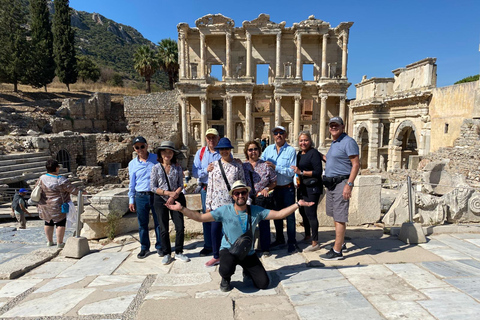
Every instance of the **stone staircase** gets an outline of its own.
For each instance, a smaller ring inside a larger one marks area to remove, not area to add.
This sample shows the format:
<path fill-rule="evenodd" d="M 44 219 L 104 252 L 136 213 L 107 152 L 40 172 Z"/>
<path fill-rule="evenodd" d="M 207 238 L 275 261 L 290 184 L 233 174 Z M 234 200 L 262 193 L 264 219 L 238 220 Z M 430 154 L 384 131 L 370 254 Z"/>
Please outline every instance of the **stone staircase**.
<path fill-rule="evenodd" d="M 44 173 L 46 172 L 45 163 L 47 159 L 51 158 L 50 152 L 46 151 L 47 152 L 29 153 L 20 153 L 4 155 L 0 155 L 0 184 L 9 184 L 26 180 L 36 179 Z"/>

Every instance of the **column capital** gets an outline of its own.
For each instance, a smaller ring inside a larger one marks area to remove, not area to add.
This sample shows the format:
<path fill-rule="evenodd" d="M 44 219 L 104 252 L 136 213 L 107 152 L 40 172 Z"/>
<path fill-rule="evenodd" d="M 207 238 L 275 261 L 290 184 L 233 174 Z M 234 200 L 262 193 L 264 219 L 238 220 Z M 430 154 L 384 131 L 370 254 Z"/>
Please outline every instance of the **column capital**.
<path fill-rule="evenodd" d="M 299 102 L 301 100 L 301 96 L 294 96 L 294 98 L 295 102 Z"/>
<path fill-rule="evenodd" d="M 183 101 L 181 102 L 185 104 L 188 100 L 188 97 L 183 96 L 179 98 Z"/>
<path fill-rule="evenodd" d="M 325 40 L 329 38 L 329 34 L 327 33 L 326 33 L 322 35 L 323 37 L 321 38 Z"/>
<path fill-rule="evenodd" d="M 296 32 L 295 35 L 295 41 L 301 41 L 301 39 L 302 33 L 298 32 Z"/>
<path fill-rule="evenodd" d="M 246 37 L 247 41 L 250 41 L 251 39 L 251 32 L 250 34 L 247 30 L 246 32 Z"/>
<path fill-rule="evenodd" d="M 180 32 L 179 33 L 179 38 L 182 42 L 185 38 L 185 35 L 182 31 Z"/>
<path fill-rule="evenodd" d="M 200 101 L 203 103 L 207 101 L 207 97 L 205 96 L 199 96 Z"/>
<path fill-rule="evenodd" d="M 231 103 L 232 101 L 232 96 L 228 95 L 227 94 L 224 98 L 227 103 Z"/>
<path fill-rule="evenodd" d="M 346 100 L 346 96 L 340 96 L 340 100 L 341 102 L 345 102 Z"/>
<path fill-rule="evenodd" d="M 252 96 L 245 96 L 245 100 L 248 102 L 251 102 L 252 98 Z"/>
<path fill-rule="evenodd" d="M 324 94 L 322 94 L 319 96 L 322 101 L 322 102 L 327 100 L 328 99 L 328 95 Z"/>
<path fill-rule="evenodd" d="M 282 98 L 282 96 L 277 96 L 277 94 L 274 98 L 274 99 L 276 102 L 280 102 Z"/>
<path fill-rule="evenodd" d="M 276 40 L 279 41 L 280 41 L 282 36 L 282 32 L 281 31 L 277 33 L 276 36 Z"/>

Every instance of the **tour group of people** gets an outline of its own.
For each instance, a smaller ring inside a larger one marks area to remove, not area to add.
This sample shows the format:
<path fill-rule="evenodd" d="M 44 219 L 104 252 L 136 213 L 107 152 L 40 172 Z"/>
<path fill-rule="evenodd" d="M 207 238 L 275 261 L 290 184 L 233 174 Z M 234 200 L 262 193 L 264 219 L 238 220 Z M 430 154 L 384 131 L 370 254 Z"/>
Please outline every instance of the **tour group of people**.
<path fill-rule="evenodd" d="M 183 188 L 183 170 L 177 162 L 180 153 L 171 141 L 163 141 L 155 154 L 149 153 L 146 139 L 140 136 L 133 139 L 133 147 L 138 154 L 129 164 L 129 210 L 137 213 L 141 247 L 137 257 L 141 260 L 150 254 L 149 216 L 152 211 L 156 238 L 155 247 L 164 265 L 176 260 L 187 262 L 191 260 L 183 253 L 184 237 L 184 215 L 203 224 L 204 247 L 200 250 L 200 256 L 213 256 L 205 265 L 211 267 L 218 265 L 221 277 L 220 290 L 231 291 L 230 280 L 237 265 L 241 265 L 245 276 L 250 277 L 256 287 L 263 289 L 269 286 L 269 277 L 252 246 L 245 258 L 240 258 L 230 251 L 235 241 L 249 230 L 254 234 L 258 226 L 261 254 L 268 256 L 272 247 L 286 245 L 287 253 L 292 254 L 300 251 L 296 239 L 295 211 L 299 209 L 305 229 L 305 241 L 310 244 L 303 251 L 311 252 L 319 250 L 317 208 L 322 191 L 326 187 L 326 213 L 333 218 L 335 226 L 335 242 L 328 252 L 319 256 L 326 261 L 343 259 L 343 251 L 347 248 L 344 242 L 350 197 L 359 168 L 359 151 L 357 143 L 345 133 L 345 124 L 339 116 L 329 119 L 329 130 L 333 140 L 327 155 L 321 154 L 314 146 L 309 131 L 301 131 L 298 137 L 299 153 L 286 142 L 287 132 L 283 126 L 277 126 L 272 130 L 274 141 L 269 145 L 253 140 L 245 143 L 244 152 L 247 160 L 243 163 L 232 155 L 233 146 L 227 137 L 221 138 L 215 128 L 208 129 L 205 134 L 206 146 L 197 151 L 194 158 L 192 174 L 197 180 L 202 203 L 202 213 L 187 208 Z M 169 217 L 173 222 L 176 233 L 174 258 L 169 237 Z M 271 243 L 269 220 L 274 220 L 275 240 Z M 287 225 L 287 240 L 283 233 L 284 219 Z"/>

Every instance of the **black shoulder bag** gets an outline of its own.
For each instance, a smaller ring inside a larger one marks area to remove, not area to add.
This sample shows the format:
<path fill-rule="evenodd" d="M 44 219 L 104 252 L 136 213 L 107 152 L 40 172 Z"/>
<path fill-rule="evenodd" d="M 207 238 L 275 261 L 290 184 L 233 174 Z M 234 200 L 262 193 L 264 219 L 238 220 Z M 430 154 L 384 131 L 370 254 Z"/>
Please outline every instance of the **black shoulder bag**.
<path fill-rule="evenodd" d="M 252 248 L 253 242 L 252 224 L 251 219 L 251 210 L 249 205 L 247 205 L 247 211 L 248 221 L 247 228 L 246 232 L 239 237 L 237 239 L 233 244 L 229 240 L 227 235 L 225 233 L 225 237 L 227 241 L 231 246 L 229 252 L 233 255 L 239 260 L 244 260 Z"/>
<path fill-rule="evenodd" d="M 252 204 L 268 209 L 272 209 L 273 207 L 273 198 L 272 196 L 268 196 L 266 197 L 262 195 L 257 195 L 257 193 L 254 186 L 254 183 L 252 171 L 249 171 L 250 177 L 250 179 L 252 183 L 252 190 L 254 195 L 252 200 Z"/>

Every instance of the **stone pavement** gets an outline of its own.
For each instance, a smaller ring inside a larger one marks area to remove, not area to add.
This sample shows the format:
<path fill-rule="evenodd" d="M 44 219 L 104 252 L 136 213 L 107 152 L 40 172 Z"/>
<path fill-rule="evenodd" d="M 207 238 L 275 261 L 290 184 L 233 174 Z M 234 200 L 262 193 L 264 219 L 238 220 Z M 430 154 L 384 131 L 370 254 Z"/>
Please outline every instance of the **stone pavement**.
<path fill-rule="evenodd" d="M 205 268 L 204 263 L 211 257 L 198 257 L 202 244 L 200 240 L 188 241 L 185 252 L 191 259 L 189 263 L 177 262 L 165 266 L 158 255 L 153 253 L 143 260 L 136 259 L 140 246 L 134 234 L 117 239 L 119 243 L 102 244 L 90 242 L 92 253 L 79 260 L 63 257 L 56 248 L 45 248 L 41 224 L 28 223 L 29 230 L 17 231 L 8 226 L 0 227 L 0 270 L 11 268 L 18 259 L 30 260 L 34 252 L 48 253 L 48 257 L 17 272 L 14 280 L 0 280 L 0 319 L 43 318 L 60 319 L 300 319 L 479 319 L 480 310 L 480 227 L 455 227 L 456 233 L 441 233 L 449 228 L 436 227 L 425 245 L 406 245 L 394 236 L 384 234 L 381 228 L 352 228 L 347 230 L 349 250 L 345 254 L 346 260 L 323 263 L 317 256 L 326 249 L 311 253 L 286 254 L 286 247 L 272 251 L 272 257 L 261 257 L 271 279 L 271 287 L 266 290 L 256 290 L 248 278 L 244 282 L 240 266 L 232 280 L 233 290 L 226 294 L 219 290 L 220 277 L 216 268 Z M 333 230 L 326 228 L 320 231 L 322 245 L 333 240 Z M 298 232 L 298 239 L 304 237 Z"/>

